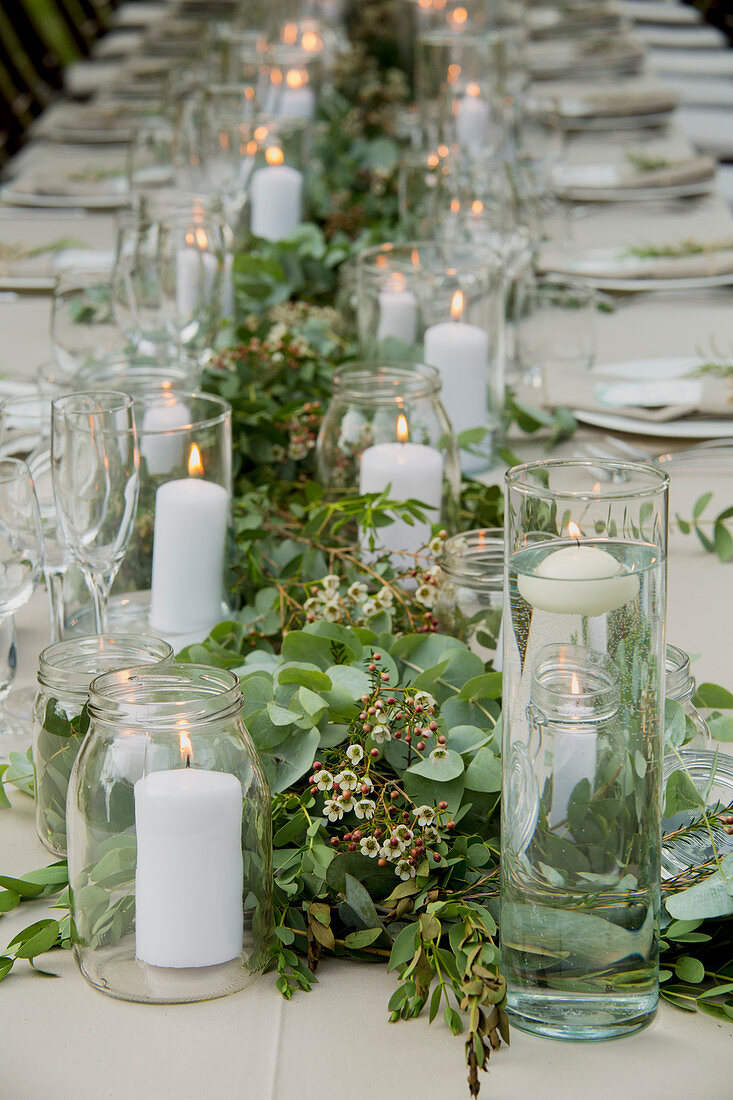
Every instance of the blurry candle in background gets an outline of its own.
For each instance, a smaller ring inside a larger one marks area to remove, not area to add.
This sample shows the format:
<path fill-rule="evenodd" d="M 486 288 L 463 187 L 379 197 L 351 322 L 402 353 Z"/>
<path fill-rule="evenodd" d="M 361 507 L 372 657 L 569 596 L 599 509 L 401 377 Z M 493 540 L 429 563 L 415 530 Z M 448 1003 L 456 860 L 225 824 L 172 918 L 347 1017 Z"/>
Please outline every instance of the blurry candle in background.
<path fill-rule="evenodd" d="M 413 345 L 416 341 L 418 325 L 418 303 L 415 294 L 407 288 L 405 275 L 399 272 L 393 272 L 386 281 L 384 287 L 378 294 L 379 317 L 377 331 L 377 339 L 381 341 L 390 338 L 396 339 L 408 345 Z"/>
<path fill-rule="evenodd" d="M 185 238 L 186 246 L 179 250 L 177 258 L 176 307 L 179 317 L 186 318 L 196 313 L 201 306 L 209 302 L 219 266 L 216 255 L 208 250 L 208 237 L 202 226 L 187 230 Z"/>
<path fill-rule="evenodd" d="M 286 72 L 284 81 L 278 90 L 275 99 L 275 109 L 277 116 L 283 118 L 312 120 L 315 112 L 315 95 L 309 84 L 309 78 L 308 71 L 304 68 L 293 68 Z"/>
<path fill-rule="evenodd" d="M 251 187 L 251 231 L 254 236 L 273 241 L 285 240 L 301 223 L 301 206 L 303 183 L 303 176 L 300 171 L 284 164 L 284 155 L 282 149 L 274 145 L 267 148 L 265 155 L 267 165 L 253 171 Z"/>
<path fill-rule="evenodd" d="M 183 458 L 184 436 L 180 429 L 191 423 L 191 415 L 188 406 L 171 392 L 162 396 L 161 400 L 145 409 L 139 434 L 139 447 L 141 459 L 145 461 L 148 474 L 165 474 L 179 466 Z"/>
<path fill-rule="evenodd" d="M 465 93 L 461 98 L 456 101 L 456 134 L 458 143 L 462 149 L 475 153 L 481 151 L 488 143 L 490 116 L 490 108 L 488 103 L 481 95 L 479 84 L 472 82 L 467 85 Z"/>

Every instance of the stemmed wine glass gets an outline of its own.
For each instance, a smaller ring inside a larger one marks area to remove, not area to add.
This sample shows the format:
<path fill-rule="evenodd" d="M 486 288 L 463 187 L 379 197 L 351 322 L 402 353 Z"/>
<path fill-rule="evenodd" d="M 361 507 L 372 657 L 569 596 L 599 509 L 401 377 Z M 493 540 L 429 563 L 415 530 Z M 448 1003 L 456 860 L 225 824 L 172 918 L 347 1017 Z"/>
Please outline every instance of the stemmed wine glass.
<path fill-rule="evenodd" d="M 28 602 L 39 580 L 43 565 L 43 538 L 40 515 L 31 473 L 25 462 L 15 458 L 0 459 L 0 646 L 0 700 L 4 700 L 10 691 L 15 672 L 16 659 L 13 615 Z M 0 756 L 16 747 L 17 734 L 4 715 L 0 727 Z"/>
<path fill-rule="evenodd" d="M 82 571 L 92 596 L 96 632 L 107 633 L 109 593 L 132 536 L 139 495 L 139 455 L 133 401 L 129 395 L 111 390 L 91 393 L 76 393 L 56 398 L 52 403 L 51 461 L 54 492 L 63 535 L 72 556 Z"/>

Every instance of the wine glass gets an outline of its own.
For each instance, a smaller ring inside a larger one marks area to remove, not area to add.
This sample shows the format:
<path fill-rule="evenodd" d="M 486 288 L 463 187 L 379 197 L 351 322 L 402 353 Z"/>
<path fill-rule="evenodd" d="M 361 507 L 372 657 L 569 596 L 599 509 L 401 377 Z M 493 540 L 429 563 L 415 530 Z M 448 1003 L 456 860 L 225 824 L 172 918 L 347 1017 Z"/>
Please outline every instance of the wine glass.
<path fill-rule="evenodd" d="M 40 577 L 43 564 L 43 537 L 39 509 L 31 473 L 25 462 L 15 458 L 0 458 L 0 700 L 4 700 L 10 692 L 16 665 L 16 646 L 13 616 L 31 597 Z M 6 755 L 10 750 L 19 746 L 19 731 L 8 722 L 7 716 L 3 713 L 0 723 L 0 755 Z"/>
<path fill-rule="evenodd" d="M 139 455 L 133 401 L 129 395 L 112 391 L 100 391 L 92 393 L 76 393 L 56 398 L 52 404 L 51 458 L 54 493 L 63 535 L 71 555 L 83 573 L 92 598 L 97 633 L 107 633 L 109 591 L 127 550 L 133 530 L 139 495 Z"/>
<path fill-rule="evenodd" d="M 51 319 L 51 338 L 53 353 L 59 367 L 69 372 L 88 362 L 104 356 L 120 344 L 122 338 L 111 309 L 110 286 L 112 255 L 103 254 L 95 264 L 90 260 L 61 269 L 57 276 L 53 293 Z"/>

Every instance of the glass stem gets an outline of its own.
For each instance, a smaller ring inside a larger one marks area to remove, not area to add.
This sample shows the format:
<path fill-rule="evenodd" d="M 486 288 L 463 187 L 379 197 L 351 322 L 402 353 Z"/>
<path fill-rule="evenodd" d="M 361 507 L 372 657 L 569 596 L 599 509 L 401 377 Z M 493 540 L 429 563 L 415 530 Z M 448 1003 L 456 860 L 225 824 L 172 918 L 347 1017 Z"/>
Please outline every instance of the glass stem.
<path fill-rule="evenodd" d="M 65 627 L 65 606 L 64 581 L 66 570 L 65 566 L 59 570 L 47 570 L 45 576 L 47 590 L 49 602 L 50 642 L 55 643 L 62 641 L 64 637 Z"/>
<path fill-rule="evenodd" d="M 11 614 L 0 619 L 0 700 L 4 699 L 9 692 L 15 677 L 17 664 L 17 644 L 14 618 Z"/>
<path fill-rule="evenodd" d="M 89 588 L 93 605 L 95 625 L 96 634 L 104 634 L 108 632 L 108 608 L 110 583 L 106 578 L 90 575 L 88 581 Z"/>

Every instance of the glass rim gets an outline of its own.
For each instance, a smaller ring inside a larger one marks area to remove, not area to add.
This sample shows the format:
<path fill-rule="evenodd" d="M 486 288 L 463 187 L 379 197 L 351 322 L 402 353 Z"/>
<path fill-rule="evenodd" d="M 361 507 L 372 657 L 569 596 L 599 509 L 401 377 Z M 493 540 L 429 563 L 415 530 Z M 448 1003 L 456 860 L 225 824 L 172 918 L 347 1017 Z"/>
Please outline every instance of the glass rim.
<path fill-rule="evenodd" d="M 155 636 L 116 632 L 101 635 L 89 635 L 57 642 L 45 647 L 40 653 L 37 677 L 39 685 L 69 693 L 82 692 L 87 696 L 91 679 L 104 673 L 98 668 L 83 667 L 92 665 L 106 652 L 111 661 L 119 655 L 120 663 L 103 671 L 116 671 L 128 666 L 155 665 L 174 659 L 173 647 L 163 639 Z M 143 661 L 146 656 L 154 658 L 149 662 Z"/>
<path fill-rule="evenodd" d="M 499 253 L 492 250 L 486 244 L 462 241 L 455 243 L 426 239 L 420 239 L 404 242 L 385 242 L 362 249 L 356 256 L 358 270 L 368 276 L 388 277 L 393 272 L 377 263 L 380 257 L 405 257 L 409 262 L 415 275 L 423 277 L 442 271 L 446 275 L 451 271 L 456 279 L 473 275 L 484 273 L 491 279 L 501 270 L 502 261 Z M 445 264 L 430 265 L 422 263 L 420 257 L 421 249 L 436 257 L 455 250 L 461 255 L 478 258 L 476 265 L 469 270 L 461 270 L 458 261 L 454 263 L 448 259 Z"/>
<path fill-rule="evenodd" d="M 195 400 L 209 402 L 221 409 L 218 413 L 199 419 L 192 418 L 189 423 L 170 428 L 146 429 L 141 423 L 138 427 L 138 434 L 142 436 L 167 435 L 176 432 L 212 428 L 231 420 L 232 406 L 226 399 L 214 394 L 171 387 L 159 390 L 142 390 L 133 397 L 133 405 L 138 404 L 144 409 L 150 408 L 170 397 L 180 398 L 190 403 Z"/>
<path fill-rule="evenodd" d="M 242 693 L 239 677 L 229 670 L 198 664 L 171 664 L 161 667 L 154 665 L 139 665 L 120 670 L 105 672 L 94 678 L 89 685 L 89 713 L 98 721 L 108 724 L 124 724 L 126 732 L 154 737 L 158 734 L 179 734 L 183 724 L 204 725 L 219 721 L 241 709 Z M 169 692 L 169 699 L 152 698 L 156 693 Z M 154 709 L 158 711 L 157 720 L 151 713 Z M 186 732 L 195 733 L 195 726 Z"/>
<path fill-rule="evenodd" d="M 132 396 L 122 391 L 108 390 L 100 390 L 96 391 L 82 391 L 61 395 L 53 399 L 51 403 L 53 411 L 63 418 L 68 418 L 96 416 L 132 409 L 134 404 Z M 84 408 L 75 409 L 71 407 L 74 402 L 79 402 L 85 399 L 92 403 L 100 404 L 100 399 L 107 398 L 118 399 L 116 403 L 112 402 L 108 406 L 96 409 Z"/>
<path fill-rule="evenodd" d="M 18 475 L 21 474 L 26 477 L 30 485 L 33 485 L 32 473 L 26 461 L 16 457 L 8 456 L 0 458 L 0 483 L 5 484 L 9 484 L 18 479 Z"/>
<path fill-rule="evenodd" d="M 505 472 L 505 484 L 507 491 L 515 491 L 526 495 L 548 500 L 589 501 L 635 499 L 667 495 L 671 478 L 668 473 L 648 463 L 626 461 L 591 459 L 548 460 L 539 460 L 511 467 Z M 622 487 L 617 484 L 605 483 L 608 487 L 604 488 L 595 476 L 595 482 L 602 488 L 597 492 L 593 490 L 549 489 L 521 479 L 538 470 L 565 468 L 569 467 L 588 471 L 602 469 L 645 476 L 650 483 L 646 486 Z"/>
<path fill-rule="evenodd" d="M 473 581 L 482 581 L 487 584 L 500 581 L 503 585 L 503 568 L 505 548 L 505 533 L 503 528 L 479 528 L 451 535 L 444 541 L 438 563 L 442 571 L 453 576 L 459 575 Z M 495 575 L 486 575 L 485 568 L 490 563 L 502 566 Z"/>
<path fill-rule="evenodd" d="M 351 403 L 370 405 L 397 405 L 399 397 L 419 398 L 439 395 L 442 385 L 439 371 L 431 365 L 420 361 L 360 360 L 346 364 L 335 371 L 332 378 L 332 389 L 334 397 L 348 393 Z M 378 379 L 381 374 L 384 378 L 383 385 L 379 387 Z"/>

